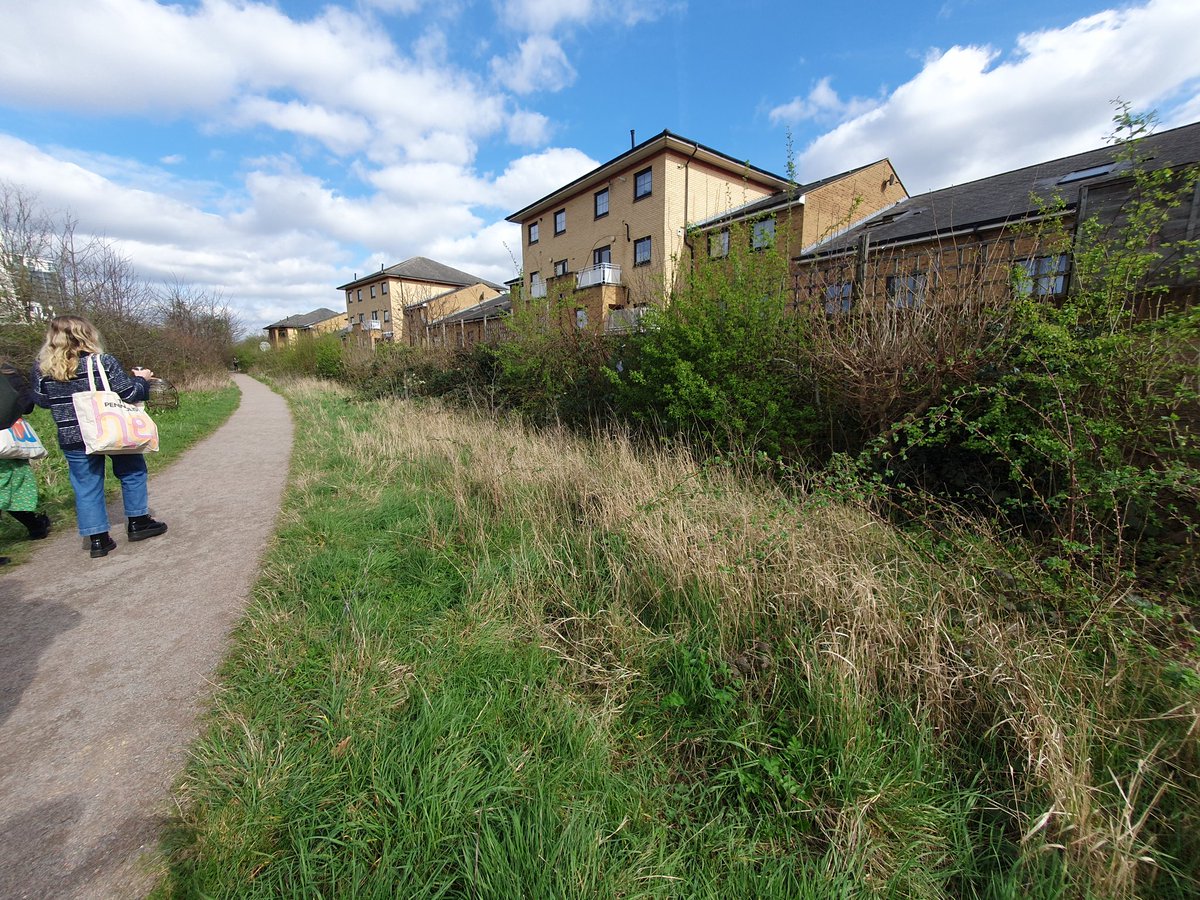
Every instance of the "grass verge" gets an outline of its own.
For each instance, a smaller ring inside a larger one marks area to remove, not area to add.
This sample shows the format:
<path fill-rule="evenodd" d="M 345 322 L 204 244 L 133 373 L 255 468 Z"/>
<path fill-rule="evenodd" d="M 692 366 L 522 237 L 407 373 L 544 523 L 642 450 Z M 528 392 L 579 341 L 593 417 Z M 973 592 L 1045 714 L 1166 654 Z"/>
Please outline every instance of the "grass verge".
<path fill-rule="evenodd" d="M 226 378 L 223 384 L 215 384 L 207 389 L 182 391 L 178 408 L 153 411 L 153 416 L 160 433 L 160 451 L 146 456 L 151 475 L 167 466 L 193 445 L 219 427 L 239 405 L 240 391 Z M 73 493 L 68 478 L 66 462 L 57 445 L 55 426 L 48 410 L 37 409 L 28 417 L 48 451 L 48 457 L 32 462 L 37 475 L 40 502 L 39 509 L 49 514 L 54 522 L 54 532 L 73 529 L 75 521 Z M 24 528 L 7 515 L 0 515 L 0 555 L 12 556 L 18 562 L 31 551 Z M 108 493 L 119 492 L 119 484 L 110 476 L 107 486 Z"/>
<path fill-rule="evenodd" d="M 224 670 L 214 709 L 181 784 L 159 897 L 1179 897 L 1196 896 L 1200 850 L 1195 633 L 1155 626 L 1154 604 L 1113 597 L 1105 617 L 1078 622 L 1054 614 L 1009 571 L 1014 549 L 979 533 L 935 540 L 900 533 L 865 510 L 820 494 L 794 495 L 751 482 L 731 467 L 698 467 L 685 453 L 638 454 L 622 439 L 590 442 L 400 402 L 358 403 L 331 386 L 301 381 L 285 387 L 300 429 L 281 527 Z"/>

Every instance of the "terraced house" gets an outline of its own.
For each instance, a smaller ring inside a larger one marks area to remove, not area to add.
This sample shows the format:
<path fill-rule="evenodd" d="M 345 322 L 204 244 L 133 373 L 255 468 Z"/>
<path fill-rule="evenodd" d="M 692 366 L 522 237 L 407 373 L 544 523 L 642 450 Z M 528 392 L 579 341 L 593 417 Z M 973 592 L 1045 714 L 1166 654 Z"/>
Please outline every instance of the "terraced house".
<path fill-rule="evenodd" d="M 1119 225 L 1135 188 L 1130 163 L 1115 146 L 1107 146 L 904 199 L 846 231 L 831 236 L 795 256 L 792 266 L 797 304 L 831 316 L 864 305 L 897 310 L 921 306 L 1003 301 L 1015 292 L 1054 299 L 1070 291 L 1072 272 L 1071 245 L 1078 224 L 1094 216 L 1102 229 Z M 1142 137 L 1132 149 L 1146 171 L 1183 168 L 1200 162 L 1200 122 Z M 1200 238 L 1200 180 L 1181 203 L 1172 209 L 1157 239 L 1158 246 L 1177 247 Z M 1164 252 L 1158 266 L 1175 297 L 1196 302 L 1196 273 L 1172 271 L 1176 250 Z"/>
<path fill-rule="evenodd" d="M 344 293 L 349 324 L 349 338 L 371 346 L 380 340 L 418 344 L 424 340 L 426 322 L 477 304 L 500 293 L 504 288 L 485 279 L 424 257 L 415 257 L 362 277 L 355 276 L 353 280 L 336 288 Z"/>
<path fill-rule="evenodd" d="M 546 300 L 565 324 L 582 327 L 618 328 L 630 322 L 645 306 L 660 301 L 689 252 L 687 226 L 737 206 L 787 190 L 788 180 L 665 130 L 507 217 L 522 228 L 523 295 L 530 301 Z"/>

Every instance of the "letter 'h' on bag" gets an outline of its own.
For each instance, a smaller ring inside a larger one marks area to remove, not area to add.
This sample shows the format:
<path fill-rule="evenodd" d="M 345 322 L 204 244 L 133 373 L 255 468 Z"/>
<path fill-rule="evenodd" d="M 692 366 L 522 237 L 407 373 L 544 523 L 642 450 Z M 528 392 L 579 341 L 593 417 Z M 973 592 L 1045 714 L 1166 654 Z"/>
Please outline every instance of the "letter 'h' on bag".
<path fill-rule="evenodd" d="M 122 400 L 110 387 L 107 375 L 97 353 L 87 357 L 88 391 L 75 393 L 72 399 L 85 449 L 88 454 L 118 455 L 154 452 L 160 448 L 157 427 L 148 414 L 140 407 Z M 103 390 L 97 390 L 92 362 L 98 372 Z"/>

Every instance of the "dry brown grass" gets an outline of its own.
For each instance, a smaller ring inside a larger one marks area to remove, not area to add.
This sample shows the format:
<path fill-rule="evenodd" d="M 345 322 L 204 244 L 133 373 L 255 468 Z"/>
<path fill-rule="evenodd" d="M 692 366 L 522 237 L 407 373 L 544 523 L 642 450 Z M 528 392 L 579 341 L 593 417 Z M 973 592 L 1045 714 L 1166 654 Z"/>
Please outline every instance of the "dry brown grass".
<path fill-rule="evenodd" d="M 564 660 L 575 687 L 604 716 L 619 711 L 656 641 L 700 627 L 708 629 L 727 659 L 767 646 L 777 665 L 795 668 L 815 684 L 834 684 L 851 717 L 869 722 L 872 711 L 900 701 L 953 747 L 963 728 L 996 728 L 1024 758 L 1014 778 L 1011 814 L 1028 844 L 1066 855 L 1080 885 L 1104 897 L 1135 897 L 1156 857 L 1142 836 L 1148 814 L 1145 793 L 1164 790 L 1147 780 L 1159 762 L 1158 747 L 1145 753 L 1134 777 L 1121 780 L 1091 767 L 1099 742 L 1118 740 L 1136 724 L 1120 720 L 1107 684 L 1078 666 L 1066 630 L 1003 611 L 988 587 L 989 573 L 965 558 L 949 566 L 934 560 L 865 508 L 791 497 L 727 469 L 702 470 L 680 449 L 643 453 L 619 435 L 589 442 L 559 431 L 535 431 L 423 405 L 379 403 L 370 431 L 346 426 L 341 435 L 365 484 L 390 479 L 401 464 L 420 463 L 452 498 L 456 511 L 455 534 L 441 537 L 475 547 L 483 567 L 502 561 L 510 569 L 506 587 L 475 591 L 474 604 L 484 620 L 504 619 Z M 837 811 L 829 827 L 850 854 L 888 826 L 868 808 Z M 491 560 L 486 536 L 499 520 L 525 522 L 521 548 L 504 561 Z M 648 627 L 658 609 L 671 609 L 673 622 Z M 329 390 L 328 385 L 297 383 L 292 394 Z M 884 875 L 903 860 L 875 860 Z M 1196 707 L 1175 711 L 1200 723 Z"/>

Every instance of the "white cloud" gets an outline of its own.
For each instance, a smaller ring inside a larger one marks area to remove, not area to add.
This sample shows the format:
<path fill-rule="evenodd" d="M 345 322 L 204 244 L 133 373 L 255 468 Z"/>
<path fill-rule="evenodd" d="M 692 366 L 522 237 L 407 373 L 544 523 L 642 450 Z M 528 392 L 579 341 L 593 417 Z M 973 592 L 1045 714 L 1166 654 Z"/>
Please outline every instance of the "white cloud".
<path fill-rule="evenodd" d="M 874 101 L 863 98 L 853 98 L 844 102 L 831 85 L 831 78 L 827 76 L 818 81 L 805 97 L 798 96 L 788 103 L 774 108 L 769 113 L 770 120 L 775 124 L 799 122 L 808 119 L 815 119 L 821 121 L 841 121 L 859 116 L 878 105 L 878 101 Z"/>
<path fill-rule="evenodd" d="M 525 146 L 540 146 L 549 140 L 552 129 L 550 121 L 544 114 L 523 110 L 518 110 L 510 116 L 507 128 L 507 136 L 510 143 Z"/>
<path fill-rule="evenodd" d="M 161 157 L 159 161 L 165 165 L 177 165 L 183 163 L 186 158 L 183 154 L 170 154 Z"/>
<path fill-rule="evenodd" d="M 920 191 L 968 180 L 1095 147 L 1110 130 L 1111 101 L 1119 96 L 1141 110 L 1178 96 L 1179 90 L 1200 78 L 1200 5 L 1191 0 L 1153 0 L 1142 6 L 1112 10 L 1081 19 L 1065 27 L 1022 35 L 1012 56 L 1004 60 L 996 48 L 968 46 L 928 54 L 921 71 L 875 107 L 850 119 L 810 144 L 799 160 L 804 177 L 820 177 L 886 156 L 891 158 L 910 191 Z M 1195 97 L 1178 99 L 1179 104 L 1195 106 Z M 1174 119 L 1174 110 L 1163 110 L 1165 119 Z"/>
<path fill-rule="evenodd" d="M 514 211 L 529 204 L 597 167 L 600 164 L 575 148 L 551 148 L 544 151 L 515 159 L 490 186 L 487 199 L 488 205 L 503 207 L 508 211 Z"/>
<path fill-rule="evenodd" d="M 506 99 L 471 73 L 444 63 L 445 43 L 435 29 L 414 42 L 414 54 L 406 55 L 369 19 L 330 5 L 311 21 L 294 21 L 273 5 L 253 0 L 204 0 L 193 9 L 145 0 L 98 0 L 82 5 L 72 0 L 41 0 L 6 10 L 0 37 L 0 102 L 42 110 L 79 111 L 89 115 L 145 113 L 168 116 L 202 113 L 214 129 L 265 127 L 318 140 L 337 153 L 353 152 L 369 140 L 373 157 L 385 160 L 400 155 L 435 132 L 451 132 L 472 138 L 493 134 L 507 126 Z"/>
<path fill-rule="evenodd" d="M 574 83 L 576 73 L 558 41 L 546 35 L 533 35 L 523 40 L 515 53 L 507 57 L 492 58 L 491 69 L 494 77 L 511 90 L 519 94 L 526 94 L 538 91 L 558 91 Z"/>
<path fill-rule="evenodd" d="M 626 26 L 631 26 L 656 19 L 673 9 L 682 9 L 686 5 L 675 0 L 505 0 L 502 7 L 502 17 L 506 24 L 517 30 L 533 33 L 551 33 L 562 26 L 588 23 L 603 19 L 614 20 Z"/>

